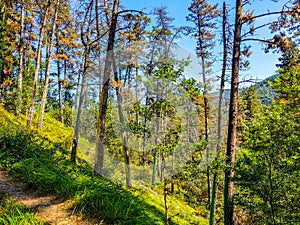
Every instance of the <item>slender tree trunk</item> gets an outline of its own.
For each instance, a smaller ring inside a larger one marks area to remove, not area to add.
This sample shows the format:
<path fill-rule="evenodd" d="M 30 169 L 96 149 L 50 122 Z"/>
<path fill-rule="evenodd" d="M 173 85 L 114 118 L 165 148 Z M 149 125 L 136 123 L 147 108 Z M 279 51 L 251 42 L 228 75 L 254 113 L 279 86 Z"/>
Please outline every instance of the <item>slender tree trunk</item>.
<path fill-rule="evenodd" d="M 209 127 L 208 123 L 209 117 L 209 110 L 207 94 L 207 89 L 206 68 L 205 56 L 201 53 L 204 51 L 202 36 L 203 37 L 202 25 L 201 27 L 202 22 L 200 17 L 198 13 L 198 35 L 199 47 L 201 62 L 201 66 L 203 79 L 204 91 L 203 89 L 204 109 L 205 130 L 205 143 L 206 141 L 205 147 L 206 153 L 207 181 L 207 187 L 208 201 L 208 205 L 210 204 L 211 194 L 210 168 L 209 159 L 210 153 L 208 145 L 209 137 Z"/>
<path fill-rule="evenodd" d="M 241 36 L 242 20 L 242 0 L 236 0 L 236 17 L 235 21 L 234 42 L 233 51 L 232 66 L 231 89 L 230 100 L 229 113 L 228 136 L 227 140 L 226 161 L 225 177 L 224 192 L 224 225 L 234 225 L 234 168 L 236 145 L 237 119 L 238 107 L 238 95 L 239 73 L 240 51 Z"/>
<path fill-rule="evenodd" d="M 152 187 L 154 188 L 156 185 L 156 181 L 157 165 L 157 152 L 156 147 L 153 152 L 153 165 L 152 180 Z"/>
<path fill-rule="evenodd" d="M 84 58 L 84 62 L 82 78 L 81 90 L 79 96 L 79 101 L 76 118 L 74 136 L 74 142 L 78 143 L 79 136 L 79 132 L 81 123 L 82 109 L 85 97 L 86 92 L 87 80 L 87 71 L 89 64 L 90 47 L 86 45 L 86 49 Z M 71 161 L 75 163 L 76 163 L 77 151 L 77 143 L 73 149 L 72 147 L 71 156 Z"/>
<path fill-rule="evenodd" d="M 43 91 L 40 108 L 40 112 L 38 125 L 38 129 L 41 130 L 42 130 L 42 126 L 44 117 L 45 107 L 46 106 L 48 89 L 50 73 L 50 69 L 53 56 L 53 51 L 54 39 L 56 31 L 56 23 L 58 15 L 59 8 L 60 4 L 60 0 L 57 0 L 56 5 L 55 13 L 53 23 L 50 40 L 49 53 L 48 61 L 46 71 L 45 82 L 44 86 Z"/>
<path fill-rule="evenodd" d="M 209 133 L 208 120 L 209 114 L 207 93 L 207 83 L 205 71 L 205 62 L 203 56 L 202 58 L 202 70 L 203 78 L 204 90 L 203 94 L 204 102 L 204 110 L 205 128 L 205 142 L 206 142 L 205 146 L 206 150 L 206 154 L 207 178 L 207 185 L 208 201 L 208 205 L 210 204 L 211 196 L 211 190 L 210 171 L 210 164 L 209 160 L 210 156 L 210 150 L 208 145 L 209 139 Z"/>
<path fill-rule="evenodd" d="M 45 30 L 47 19 L 48 14 L 51 3 L 51 0 L 48 0 L 48 2 L 46 6 L 43 19 L 41 28 L 40 29 L 40 34 L 37 52 L 36 61 L 36 66 L 34 76 L 33 87 L 33 91 L 30 106 L 29 113 L 27 121 L 27 124 L 30 128 L 32 125 L 35 107 L 36 100 L 36 96 L 38 91 L 38 77 L 40 68 L 41 56 L 41 51 L 44 37 L 45 33 Z"/>
<path fill-rule="evenodd" d="M 97 152 L 97 156 L 94 170 L 97 175 L 103 176 L 104 156 L 104 140 L 105 132 L 106 116 L 108 96 L 108 92 L 110 84 L 110 78 L 111 68 L 113 64 L 113 51 L 114 47 L 116 30 L 117 26 L 118 18 L 118 14 L 119 0 L 114 0 L 112 15 L 110 26 L 106 56 L 104 71 L 104 81 L 100 96 L 99 114 L 97 126 L 98 141 L 97 148 L 98 146 Z"/>
<path fill-rule="evenodd" d="M 64 123 L 63 108 L 62 92 L 61 75 L 61 65 L 59 60 L 57 60 L 57 68 L 58 84 L 58 90 L 59 104 L 60 116 L 60 120 L 63 124 Z M 56 42 L 57 46 L 56 50 L 56 54 L 58 54 L 60 53 L 59 46 L 59 36 L 57 31 L 56 38 Z"/>
<path fill-rule="evenodd" d="M 60 62 L 61 61 L 57 60 L 57 66 L 58 82 L 58 87 L 59 103 L 60 119 L 61 122 L 64 123 L 63 106 L 63 99 L 62 92 L 61 75 L 61 71 Z"/>
<path fill-rule="evenodd" d="M 5 51 L 3 47 L 1 46 L 5 44 L 5 40 L 4 39 L 6 35 L 7 29 L 7 6 L 8 2 L 2 1 L 0 7 L 1 21 L 0 36 L 0 48 L 0 57 L 3 57 L 2 52 L 3 51 Z M 3 62 L 1 62 L 0 65 L 0 102 L 1 104 L 4 99 L 4 85 L 5 77 L 3 65 Z"/>
<path fill-rule="evenodd" d="M 168 225 L 169 225 L 169 217 L 168 202 L 167 197 L 168 195 L 167 180 L 166 176 L 167 175 L 163 174 L 164 186 L 164 198 L 165 214 L 165 224 Z M 162 159 L 163 163 L 165 161 L 164 157 L 165 157 L 164 153 L 162 153 Z M 163 164 L 163 167 L 165 167 L 165 164 Z M 162 169 L 165 170 L 165 168 Z"/>
<path fill-rule="evenodd" d="M 157 171 L 158 163 L 159 160 L 158 161 L 158 157 L 159 159 L 157 150 L 158 142 L 158 140 L 159 136 L 158 138 L 159 128 L 159 120 L 158 120 L 160 112 L 157 112 L 156 115 L 156 119 L 155 117 L 156 123 L 156 132 L 155 141 L 154 145 L 155 145 L 153 153 L 153 166 L 152 183 L 152 187 L 155 188 L 156 184 Z"/>
<path fill-rule="evenodd" d="M 130 156 L 128 146 L 128 142 L 127 131 L 123 129 L 122 136 L 123 141 L 122 145 L 124 153 L 125 159 L 125 165 L 126 183 L 126 187 L 131 188 L 132 186 L 131 175 L 130 160 Z M 122 109 L 122 101 L 120 93 L 120 89 L 117 85 L 116 87 L 117 103 L 118 107 L 119 119 L 122 127 L 124 128 L 125 121 Z M 114 61 L 114 73 L 115 81 L 117 82 L 119 81 L 115 63 Z"/>
<path fill-rule="evenodd" d="M 174 191 L 174 178 L 173 177 L 175 168 L 174 164 L 175 158 L 175 154 L 176 153 L 172 152 L 172 169 L 171 184 L 171 192 L 173 195 Z"/>
<path fill-rule="evenodd" d="M 18 96 L 16 112 L 17 116 L 19 116 L 21 112 L 22 99 L 22 95 L 23 77 L 23 72 L 24 54 L 24 20 L 25 16 L 24 15 L 25 11 L 25 7 L 24 0 L 20 3 L 22 4 L 21 8 L 21 12 L 20 31 L 20 36 L 19 55 L 19 62 L 18 81 Z"/>
<path fill-rule="evenodd" d="M 226 4 L 227 3 L 223 2 L 223 21 L 222 25 L 223 41 L 223 62 L 221 79 L 219 96 L 218 111 L 218 125 L 217 136 L 218 134 L 217 141 L 217 154 L 216 158 L 217 164 L 217 170 L 218 168 L 218 163 L 220 152 L 222 140 L 222 110 L 223 98 L 225 83 L 226 70 L 227 62 L 227 40 L 226 33 L 227 15 Z M 215 223 L 216 207 L 217 196 L 218 184 L 218 172 L 216 171 L 213 176 L 212 192 L 210 208 L 210 225 L 214 225 Z"/>

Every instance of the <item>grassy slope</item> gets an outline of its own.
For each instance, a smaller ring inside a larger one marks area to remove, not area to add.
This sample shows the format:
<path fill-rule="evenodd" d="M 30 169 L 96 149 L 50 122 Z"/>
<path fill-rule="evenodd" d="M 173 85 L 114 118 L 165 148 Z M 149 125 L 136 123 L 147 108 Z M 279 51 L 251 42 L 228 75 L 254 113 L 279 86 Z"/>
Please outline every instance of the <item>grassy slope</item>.
<path fill-rule="evenodd" d="M 114 183 L 108 180 L 95 177 L 91 168 L 81 159 L 79 163 L 75 168 L 69 161 L 69 147 L 71 142 L 72 130 L 65 127 L 60 123 L 53 119 L 46 116 L 42 134 L 36 130 L 27 130 L 24 117 L 19 120 L 0 107 L 0 167 L 7 167 L 12 175 L 25 181 L 30 187 L 46 193 L 54 193 L 72 200 L 73 204 L 74 210 L 88 216 L 103 218 L 108 224 L 164 224 L 164 209 L 163 197 L 160 195 L 154 195 L 147 190 L 140 187 L 134 187 L 129 191 Z M 171 224 L 207 224 L 207 220 L 199 217 L 195 216 L 195 210 L 188 206 L 184 203 L 170 197 L 170 208 Z"/>
<path fill-rule="evenodd" d="M 24 208 L 24 206 L 19 204 L 15 203 L 15 201 L 6 196 L 2 193 L 0 193 L 0 224 L 3 225 L 15 225 L 19 224 L 34 225 L 42 225 L 45 223 L 39 221 L 35 218 L 35 214 Z"/>

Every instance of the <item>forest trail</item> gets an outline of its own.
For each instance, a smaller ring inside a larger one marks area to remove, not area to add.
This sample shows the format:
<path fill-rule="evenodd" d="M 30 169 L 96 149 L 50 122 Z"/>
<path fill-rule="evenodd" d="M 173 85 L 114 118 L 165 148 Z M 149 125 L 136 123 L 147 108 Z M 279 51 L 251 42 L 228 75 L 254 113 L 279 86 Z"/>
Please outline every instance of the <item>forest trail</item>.
<path fill-rule="evenodd" d="M 15 179 L 11 178 L 5 170 L 0 170 L 0 192 L 5 193 L 12 197 L 12 198 L 16 199 L 17 203 L 23 204 L 26 208 L 31 210 L 36 213 L 37 219 L 43 222 L 48 225 L 86 225 L 105 224 L 103 223 L 99 223 L 99 220 L 86 219 L 79 215 L 72 212 L 71 206 L 69 202 L 55 195 L 42 195 L 35 191 L 25 189 L 27 185 Z"/>

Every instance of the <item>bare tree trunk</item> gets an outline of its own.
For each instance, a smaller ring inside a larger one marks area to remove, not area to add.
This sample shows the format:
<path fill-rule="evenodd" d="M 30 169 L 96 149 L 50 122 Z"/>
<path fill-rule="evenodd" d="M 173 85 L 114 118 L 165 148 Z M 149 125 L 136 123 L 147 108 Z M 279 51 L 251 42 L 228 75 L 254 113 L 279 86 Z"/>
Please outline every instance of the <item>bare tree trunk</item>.
<path fill-rule="evenodd" d="M 97 156 L 94 170 L 97 175 L 103 176 L 104 156 L 104 140 L 105 132 L 106 116 L 108 96 L 108 92 L 110 84 L 110 78 L 111 68 L 113 64 L 113 51 L 114 47 L 116 30 L 118 18 L 118 14 L 119 0 L 114 0 L 113 8 L 110 26 L 109 33 L 105 64 L 104 71 L 104 81 L 100 96 L 99 114 L 97 126 L 98 141 L 97 148 L 98 146 L 97 152 Z"/>
<path fill-rule="evenodd" d="M 227 62 L 227 42 L 226 29 L 227 19 L 226 4 L 227 3 L 223 2 L 223 20 L 222 24 L 223 52 L 223 62 L 221 79 L 219 96 L 218 111 L 218 116 L 217 145 L 217 155 L 215 160 L 217 161 L 217 165 L 219 165 L 218 161 L 219 159 L 222 140 L 222 110 L 223 98 L 225 83 L 226 70 Z M 215 223 L 216 207 L 217 196 L 218 184 L 218 172 L 216 171 L 213 176 L 212 193 L 210 207 L 210 225 L 214 225 Z"/>
<path fill-rule="evenodd" d="M 174 164 L 175 158 L 175 154 L 176 153 L 172 152 L 172 169 L 171 184 L 171 191 L 172 195 L 174 192 L 174 176 L 173 178 L 175 168 Z"/>
<path fill-rule="evenodd" d="M 48 62 L 46 70 L 45 82 L 44 86 L 43 91 L 40 108 L 40 112 L 38 125 L 38 129 L 41 130 L 42 130 L 42 126 L 44 117 L 45 108 L 47 99 L 48 87 L 49 83 L 50 69 L 53 56 L 53 51 L 54 39 L 56 31 L 56 22 L 57 20 L 60 3 L 60 0 L 57 0 L 56 5 L 55 13 L 53 23 L 50 40 L 49 53 Z"/>
<path fill-rule="evenodd" d="M 156 184 L 157 170 L 159 162 L 159 155 L 157 151 L 158 142 L 159 138 L 158 136 L 159 132 L 159 121 L 160 111 L 158 112 L 156 112 L 156 119 L 155 117 L 156 123 L 156 128 L 155 141 L 154 145 L 155 145 L 153 153 L 153 166 L 152 183 L 152 187 L 155 188 Z"/>
<path fill-rule="evenodd" d="M 169 217 L 168 204 L 167 197 L 168 195 L 167 180 L 165 173 L 163 176 L 164 184 L 164 198 L 165 214 L 165 224 L 168 225 L 169 225 Z M 163 163 L 165 161 L 164 157 L 165 157 L 164 153 L 162 153 L 162 159 Z M 163 170 L 165 170 L 165 164 L 163 164 Z"/>
<path fill-rule="evenodd" d="M 87 71 L 89 64 L 90 47 L 88 46 L 86 46 L 85 54 L 84 59 L 84 64 L 83 69 L 82 80 L 81 89 L 79 97 L 79 101 L 76 118 L 74 134 L 74 142 L 78 143 L 80 126 L 81 122 L 82 110 L 83 105 L 86 92 L 87 80 Z M 75 163 L 76 163 L 77 149 L 77 143 L 73 149 L 72 147 L 71 156 L 71 161 Z"/>
<path fill-rule="evenodd" d="M 20 31 L 20 36 L 19 55 L 19 62 L 18 81 L 18 97 L 16 111 L 17 116 L 19 116 L 21 111 L 22 99 L 22 95 L 23 77 L 23 72 L 24 54 L 24 20 L 25 16 L 24 15 L 25 11 L 25 7 L 24 0 L 20 3 L 22 4 L 21 8 L 21 12 Z"/>
<path fill-rule="evenodd" d="M 228 136 L 227 140 L 226 163 L 225 175 L 224 194 L 224 225 L 234 225 L 234 217 L 233 219 L 234 211 L 234 165 L 235 160 L 237 123 L 238 103 L 238 95 L 239 73 L 240 51 L 241 36 L 242 20 L 242 0 L 236 0 L 236 16 L 235 23 L 234 40 L 233 51 L 232 66 L 231 89 L 230 100 L 229 113 Z"/>
<path fill-rule="evenodd" d="M 211 190 L 210 171 L 210 161 L 209 163 L 210 155 L 210 150 L 208 145 L 209 139 L 209 131 L 208 120 L 209 114 L 207 92 L 207 84 L 205 66 L 205 61 L 203 57 L 202 58 L 202 69 L 203 79 L 204 89 L 203 93 L 204 103 L 204 110 L 205 128 L 205 142 L 206 154 L 207 178 L 207 185 L 208 201 L 208 205 L 210 204 L 211 196 Z"/>
<path fill-rule="evenodd" d="M 210 168 L 209 159 L 210 153 L 208 145 L 209 139 L 209 126 L 208 122 L 209 116 L 209 110 L 207 94 L 207 89 L 206 68 L 205 56 L 201 53 L 204 51 L 202 36 L 203 38 L 202 28 L 201 23 L 202 25 L 201 19 L 199 13 L 198 15 L 198 35 L 199 47 L 201 62 L 202 71 L 201 71 L 203 78 L 203 82 L 204 88 L 203 92 L 204 104 L 204 110 L 205 130 L 205 139 L 206 163 L 207 171 L 206 169 L 207 175 L 207 187 L 208 201 L 208 205 L 210 204 L 211 194 Z"/>
<path fill-rule="evenodd" d="M 61 74 L 60 62 L 58 59 L 57 62 L 57 67 L 58 83 L 58 89 L 59 103 L 60 119 L 61 122 L 64 123 L 63 106 L 62 93 Z"/>
<path fill-rule="evenodd" d="M 59 60 L 57 60 L 57 69 L 58 85 L 58 90 L 59 104 L 60 118 L 60 122 L 64 123 L 63 106 L 62 93 L 61 70 L 61 65 Z M 59 36 L 57 31 L 56 38 L 56 43 L 57 45 L 56 50 L 56 54 L 58 54 L 60 53 L 59 46 Z M 65 64 L 65 61 L 64 62 Z"/>
<path fill-rule="evenodd" d="M 36 66 L 34 76 L 33 87 L 33 91 L 30 106 L 29 113 L 27 121 L 27 124 L 30 128 L 32 125 L 35 107 L 36 100 L 36 96 L 38 91 L 38 78 L 40 66 L 41 58 L 41 51 L 44 37 L 45 33 L 45 30 L 47 19 L 48 14 L 51 3 L 51 0 L 48 0 L 48 2 L 46 6 L 43 19 L 41 28 L 40 29 L 40 34 L 37 52 L 36 61 Z"/>
<path fill-rule="evenodd" d="M 122 145 L 124 153 L 125 159 L 125 165 L 126 183 L 126 187 L 131 188 L 132 186 L 131 176 L 130 161 L 130 156 L 128 146 L 128 142 L 127 131 L 123 129 L 123 133 L 122 137 L 123 141 Z M 118 107 L 119 117 L 121 125 L 124 128 L 125 121 L 122 109 L 122 101 L 120 93 L 120 89 L 117 85 L 116 87 L 117 103 Z M 114 61 L 114 73 L 115 81 L 117 82 L 119 81 L 115 63 Z"/>

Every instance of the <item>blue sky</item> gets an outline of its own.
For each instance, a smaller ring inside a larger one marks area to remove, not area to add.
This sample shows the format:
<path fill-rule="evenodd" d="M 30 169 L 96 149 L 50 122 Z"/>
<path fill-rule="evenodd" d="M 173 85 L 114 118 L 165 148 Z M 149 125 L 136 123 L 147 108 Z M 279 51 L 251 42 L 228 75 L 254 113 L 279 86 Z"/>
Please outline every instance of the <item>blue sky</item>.
<path fill-rule="evenodd" d="M 189 25 L 185 18 L 188 13 L 188 8 L 191 3 L 191 0 L 125 0 L 121 0 L 121 4 L 125 6 L 128 9 L 136 9 L 140 10 L 144 8 L 144 12 L 149 12 L 153 7 L 166 6 L 171 16 L 175 18 L 174 24 L 178 26 L 183 26 Z M 242 73 L 242 77 L 245 75 L 246 79 L 253 78 L 263 79 L 270 76 L 274 74 L 276 70 L 276 63 L 278 63 L 278 57 L 281 55 L 277 54 L 269 53 L 267 54 L 262 51 L 262 46 L 258 43 L 249 42 L 244 44 L 251 45 L 252 54 L 250 58 L 250 69 L 247 71 Z M 255 10 L 256 15 L 270 11 L 279 10 L 285 1 L 280 0 L 278 3 L 268 0 L 254 0 L 250 6 L 247 6 L 248 9 Z M 195 48 L 195 41 L 187 37 L 183 37 L 183 40 L 178 42 L 181 46 L 188 49 L 193 52 Z M 261 29 L 257 37 L 264 38 L 270 37 L 270 32 L 266 29 Z M 261 19 L 256 23 L 263 23 L 268 21 L 272 18 L 267 18 Z M 225 2 L 232 7 L 235 5 L 235 1 L 231 0 Z M 221 6 L 223 3 L 223 1 L 211 0 L 210 3 L 217 3 Z M 214 69 L 217 74 L 219 69 L 216 65 Z M 229 15 L 234 15 L 234 11 L 233 9 Z M 219 45 L 219 42 L 216 43 Z"/>

